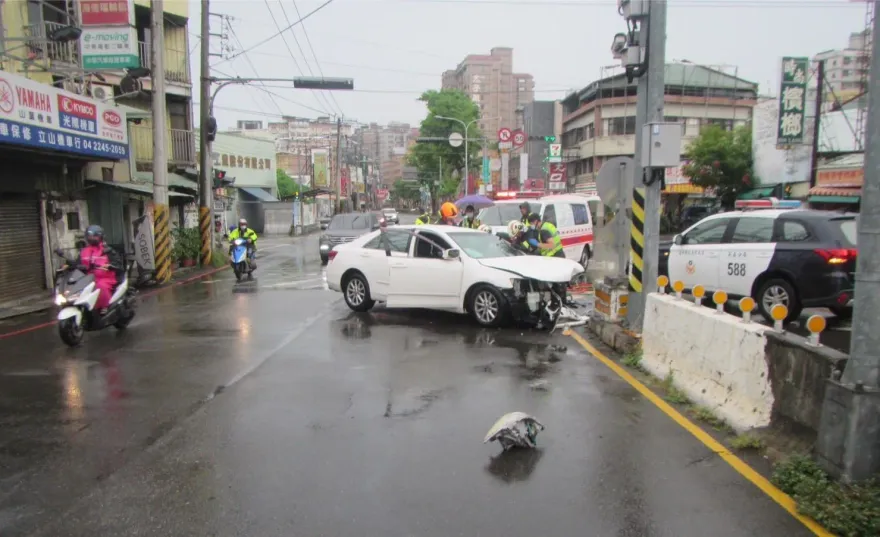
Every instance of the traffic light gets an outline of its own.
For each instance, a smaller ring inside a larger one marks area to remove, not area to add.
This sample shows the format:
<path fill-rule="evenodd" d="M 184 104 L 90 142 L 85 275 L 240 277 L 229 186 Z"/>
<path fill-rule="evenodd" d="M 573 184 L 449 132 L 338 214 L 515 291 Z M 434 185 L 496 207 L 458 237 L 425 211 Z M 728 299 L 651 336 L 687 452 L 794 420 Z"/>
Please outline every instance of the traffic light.
<path fill-rule="evenodd" d="M 294 80 L 294 88 L 299 89 L 335 90 L 353 90 L 355 85 L 352 78 L 334 78 L 312 77 L 296 77 Z"/>
<path fill-rule="evenodd" d="M 544 136 L 544 141 L 548 143 L 555 143 L 556 141 L 556 136 Z"/>
<path fill-rule="evenodd" d="M 227 172 L 224 170 L 215 168 L 213 171 L 213 182 L 214 188 L 220 188 L 227 184 L 231 184 L 234 178 L 227 178 Z"/>

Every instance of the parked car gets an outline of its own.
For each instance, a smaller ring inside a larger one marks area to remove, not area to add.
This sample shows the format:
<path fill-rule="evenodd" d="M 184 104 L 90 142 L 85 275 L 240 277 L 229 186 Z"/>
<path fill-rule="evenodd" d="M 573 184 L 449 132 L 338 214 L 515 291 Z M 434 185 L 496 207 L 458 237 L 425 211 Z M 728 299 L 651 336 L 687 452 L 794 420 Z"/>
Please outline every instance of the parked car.
<path fill-rule="evenodd" d="M 780 303 L 788 307 L 787 322 L 796 319 L 804 307 L 827 307 L 838 316 L 851 317 L 854 298 L 854 278 L 857 255 L 857 215 L 826 211 L 794 209 L 769 209 L 749 211 L 738 210 L 709 216 L 675 237 L 671 243 L 660 244 L 659 271 L 673 281 L 680 280 L 688 290 L 699 284 L 709 293 L 719 289 L 724 290 L 730 298 L 753 297 L 761 314 L 768 318 L 771 307 Z"/>
<path fill-rule="evenodd" d="M 343 293 L 346 304 L 354 311 L 367 311 L 378 301 L 384 302 L 388 308 L 423 308 L 470 314 L 478 324 L 485 326 L 499 326 L 508 319 L 532 320 L 552 304 L 551 288 L 556 284 L 565 285 L 585 270 L 580 264 L 572 260 L 551 257 L 525 255 L 494 235 L 472 229 L 433 225 L 419 226 L 404 225 L 390 228 L 367 234 L 351 242 L 335 246 L 329 253 L 330 262 L 327 268 L 328 288 Z"/>
<path fill-rule="evenodd" d="M 593 254 L 593 219 L 591 214 L 590 199 L 584 196 L 571 194 L 545 196 L 538 199 L 514 199 L 495 202 L 493 206 L 482 209 L 477 216 L 483 224 L 490 226 L 494 233 L 505 233 L 510 220 L 520 220 L 522 216 L 518 205 L 524 201 L 529 203 L 532 212 L 540 215 L 543 221 L 549 221 L 556 226 L 560 234 L 566 258 L 579 261 L 585 268 Z"/>
<path fill-rule="evenodd" d="M 356 213 L 342 213 L 333 216 L 324 232 L 319 239 L 319 252 L 322 264 L 327 265 L 329 258 L 329 253 L 334 246 L 350 242 L 359 237 L 374 230 L 378 230 L 384 217 L 375 213 L 354 212 Z"/>
<path fill-rule="evenodd" d="M 390 208 L 382 208 L 382 212 L 386 220 L 390 223 L 399 224 L 399 216 L 397 210 L 393 208 L 389 207 Z"/>

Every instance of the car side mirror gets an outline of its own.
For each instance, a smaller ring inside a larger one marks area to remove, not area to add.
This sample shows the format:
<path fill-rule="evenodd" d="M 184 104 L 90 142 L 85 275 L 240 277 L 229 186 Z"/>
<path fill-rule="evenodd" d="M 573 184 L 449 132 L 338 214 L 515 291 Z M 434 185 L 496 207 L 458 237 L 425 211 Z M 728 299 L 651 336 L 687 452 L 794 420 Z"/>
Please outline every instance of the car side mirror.
<path fill-rule="evenodd" d="M 443 252 L 442 258 L 446 260 L 452 260 L 460 258 L 460 250 L 456 249 L 448 249 Z"/>
<path fill-rule="evenodd" d="M 676 245 L 680 245 L 684 244 L 684 239 L 682 235 L 680 234 L 676 234 L 673 239 L 673 243 Z"/>

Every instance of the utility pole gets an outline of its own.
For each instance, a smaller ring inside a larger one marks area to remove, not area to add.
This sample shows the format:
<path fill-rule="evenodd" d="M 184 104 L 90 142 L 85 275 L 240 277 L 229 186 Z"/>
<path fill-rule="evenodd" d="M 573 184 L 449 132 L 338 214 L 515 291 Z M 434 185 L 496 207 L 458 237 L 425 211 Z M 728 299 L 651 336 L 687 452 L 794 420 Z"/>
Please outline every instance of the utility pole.
<path fill-rule="evenodd" d="M 640 331 L 643 323 L 647 291 L 654 287 L 658 274 L 658 261 L 661 191 L 661 181 L 656 180 L 656 173 L 664 173 L 663 169 L 646 168 L 641 164 L 647 156 L 642 154 L 643 125 L 664 120 L 665 82 L 665 55 L 667 4 L 666 0 L 655 0 L 647 3 L 649 7 L 649 15 L 639 27 L 640 46 L 648 46 L 645 52 L 646 72 L 639 77 L 636 121 L 634 166 L 636 175 L 633 184 L 632 224 L 631 233 L 631 269 L 627 310 L 627 320 L 632 330 Z"/>
<path fill-rule="evenodd" d="M 151 0 L 151 71 L 152 87 L 153 171 L 154 224 L 156 279 L 157 283 L 167 283 L 172 275 L 169 220 L 166 130 L 165 78 L 164 61 L 164 20 L 163 0 Z"/>
<path fill-rule="evenodd" d="M 337 211 L 341 212 L 341 202 L 340 198 L 341 180 L 341 153 L 342 149 L 341 142 L 341 137 L 342 119 L 340 116 L 337 120 L 337 140 L 335 184 L 336 210 Z"/>
<path fill-rule="evenodd" d="M 211 144 L 209 137 L 211 114 L 211 84 L 209 59 L 210 55 L 210 23 L 209 0 L 202 0 L 201 7 L 201 32 L 200 45 L 201 51 L 200 96 L 200 135 L 199 220 L 201 247 L 200 252 L 201 264 L 204 268 L 211 263 L 213 242 L 213 198 L 212 194 L 213 180 L 211 150 Z"/>
<path fill-rule="evenodd" d="M 827 470 L 847 482 L 866 480 L 880 471 L 880 460 L 877 456 L 876 447 L 880 441 L 880 332 L 878 322 L 880 318 L 880 38 L 880 18 L 875 18 L 868 85 L 868 101 L 865 152 L 864 180 L 860 215 L 857 226 L 858 262 L 856 266 L 854 295 L 858 297 L 854 305 L 850 354 L 840 381 L 827 380 L 823 407 L 816 444 L 817 461 Z M 880 1 L 874 3 L 874 10 L 880 10 Z"/>
<path fill-rule="evenodd" d="M 820 137 L 821 113 L 824 102 L 824 91 L 825 65 L 824 60 L 819 60 L 817 68 L 817 92 L 815 102 L 815 113 L 811 157 L 810 188 L 815 187 L 817 178 L 818 166 L 818 156 L 820 144 Z"/>

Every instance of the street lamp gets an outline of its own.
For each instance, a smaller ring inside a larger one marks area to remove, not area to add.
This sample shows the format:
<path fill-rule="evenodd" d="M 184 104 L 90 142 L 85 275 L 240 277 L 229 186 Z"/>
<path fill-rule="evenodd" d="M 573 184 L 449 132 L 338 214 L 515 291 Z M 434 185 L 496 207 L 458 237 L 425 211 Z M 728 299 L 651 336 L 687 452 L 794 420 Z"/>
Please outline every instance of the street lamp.
<path fill-rule="evenodd" d="M 461 124 L 464 130 L 465 163 L 465 181 L 469 176 L 469 162 L 468 139 L 468 130 L 470 126 L 482 118 L 478 118 L 468 123 L 466 123 L 462 120 L 455 118 L 435 115 L 434 118 L 458 122 Z"/>

